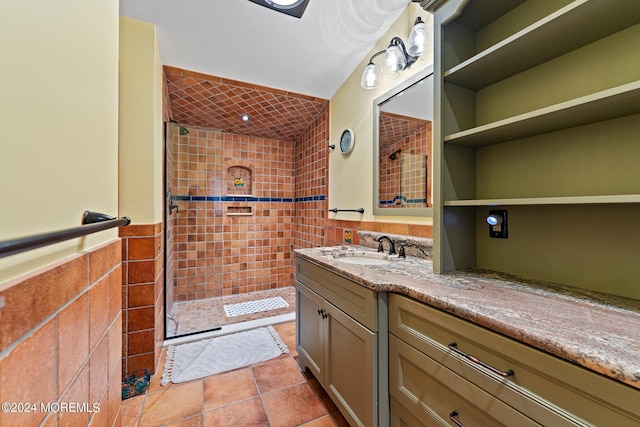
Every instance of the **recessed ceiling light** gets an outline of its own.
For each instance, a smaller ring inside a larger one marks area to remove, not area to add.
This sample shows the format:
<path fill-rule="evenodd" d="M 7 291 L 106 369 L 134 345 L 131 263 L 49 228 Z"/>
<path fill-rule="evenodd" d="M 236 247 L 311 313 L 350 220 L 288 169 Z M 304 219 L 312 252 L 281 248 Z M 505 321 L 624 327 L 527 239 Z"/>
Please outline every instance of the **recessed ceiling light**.
<path fill-rule="evenodd" d="M 298 4 L 302 3 L 303 0 L 265 0 L 269 3 L 273 4 L 277 7 L 283 7 L 288 8 L 296 6 Z"/>
<path fill-rule="evenodd" d="M 310 0 L 249 0 L 252 2 L 280 12 L 294 17 L 300 18 L 305 10 L 309 1 Z"/>
<path fill-rule="evenodd" d="M 250 116 L 248 114 L 244 114 L 241 116 L 241 120 L 244 122 L 248 122 L 250 120 Z"/>

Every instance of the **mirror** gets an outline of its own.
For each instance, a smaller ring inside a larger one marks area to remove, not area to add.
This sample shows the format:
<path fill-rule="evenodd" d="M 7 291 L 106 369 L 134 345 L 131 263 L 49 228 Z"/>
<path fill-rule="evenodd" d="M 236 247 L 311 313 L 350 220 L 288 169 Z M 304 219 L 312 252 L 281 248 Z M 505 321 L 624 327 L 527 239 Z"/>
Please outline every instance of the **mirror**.
<path fill-rule="evenodd" d="M 374 101 L 374 199 L 373 213 L 383 215 L 432 216 L 432 132 L 433 110 L 433 74 L 432 67 L 428 67 Z"/>

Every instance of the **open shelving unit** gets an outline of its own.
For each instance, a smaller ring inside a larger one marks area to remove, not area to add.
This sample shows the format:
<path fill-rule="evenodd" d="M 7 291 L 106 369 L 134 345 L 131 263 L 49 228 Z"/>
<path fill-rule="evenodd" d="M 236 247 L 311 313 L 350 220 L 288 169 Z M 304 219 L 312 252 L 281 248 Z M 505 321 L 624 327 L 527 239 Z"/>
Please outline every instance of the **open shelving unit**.
<path fill-rule="evenodd" d="M 633 260 L 640 254 L 640 54 L 640 0 L 450 0 L 435 13 L 435 43 L 436 115 L 434 123 L 434 191 L 434 269 L 439 272 L 471 268 L 493 270 L 640 299 L 640 264 Z M 509 233 L 508 239 L 490 239 L 485 219 L 490 208 L 508 209 Z"/>
<path fill-rule="evenodd" d="M 634 4 L 627 0 L 612 0 L 596 2 L 587 0 L 574 1 L 531 24 L 510 36 L 486 48 L 444 72 L 444 77 L 448 82 L 471 89 L 477 90 L 519 73 L 615 33 L 637 23 L 637 7 L 633 11 L 626 7 Z M 504 11 L 495 9 L 495 5 L 488 5 L 488 11 L 495 10 L 495 15 L 485 16 L 483 21 L 472 23 L 476 27 L 493 21 L 495 16 Z M 477 16 L 471 11 L 468 16 Z M 519 5 L 525 2 L 511 2 Z M 563 3 L 559 0 L 558 5 Z"/>
<path fill-rule="evenodd" d="M 445 143 L 475 147 L 513 140 L 602 121 L 640 113 L 640 81 L 637 81 L 546 107 L 449 135 L 444 138 Z"/>

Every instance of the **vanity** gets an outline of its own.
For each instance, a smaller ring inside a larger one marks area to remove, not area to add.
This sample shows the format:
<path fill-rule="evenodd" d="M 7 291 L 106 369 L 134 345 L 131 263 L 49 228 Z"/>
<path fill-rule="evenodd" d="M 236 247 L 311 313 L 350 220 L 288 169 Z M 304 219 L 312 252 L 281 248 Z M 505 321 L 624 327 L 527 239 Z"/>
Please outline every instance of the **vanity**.
<path fill-rule="evenodd" d="M 467 270 L 434 275 L 431 260 L 410 256 L 403 259 L 378 253 L 374 248 L 352 246 L 296 250 L 297 332 L 300 368 L 311 370 L 352 426 L 487 426 L 491 425 L 520 426 L 634 426 L 640 424 L 640 313 L 637 301 L 483 270 Z"/>
<path fill-rule="evenodd" d="M 374 426 L 379 425 L 377 412 L 378 392 L 378 360 L 377 351 L 379 346 L 380 318 L 386 325 L 386 320 L 380 313 L 386 313 L 384 307 L 379 309 L 379 293 L 358 285 L 346 278 L 303 258 L 296 258 L 296 339 L 299 364 L 301 368 L 310 370 L 352 425 Z"/>

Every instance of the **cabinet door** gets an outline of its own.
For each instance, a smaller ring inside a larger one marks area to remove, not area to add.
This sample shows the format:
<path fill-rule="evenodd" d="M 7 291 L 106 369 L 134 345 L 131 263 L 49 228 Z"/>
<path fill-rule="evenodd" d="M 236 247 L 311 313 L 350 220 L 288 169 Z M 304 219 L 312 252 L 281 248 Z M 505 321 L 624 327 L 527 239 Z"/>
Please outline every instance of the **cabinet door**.
<path fill-rule="evenodd" d="M 322 314 L 323 312 L 324 300 L 314 292 L 310 290 L 305 286 L 298 282 L 296 284 L 296 292 L 297 296 L 296 303 L 296 346 L 299 357 L 299 364 L 302 369 L 308 368 L 322 385 L 325 386 L 324 373 L 324 362 L 325 358 L 324 339 L 324 323 Z"/>
<path fill-rule="evenodd" d="M 376 334 L 372 332 L 327 302 L 324 309 L 329 316 L 325 319 L 326 335 L 326 381 L 325 388 L 336 404 L 352 426 L 373 426 L 377 424 L 375 409 L 376 405 L 377 388 L 376 373 L 374 369 L 376 365 Z"/>

